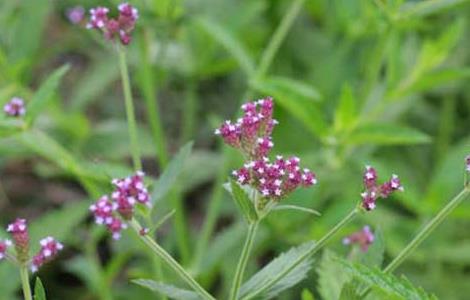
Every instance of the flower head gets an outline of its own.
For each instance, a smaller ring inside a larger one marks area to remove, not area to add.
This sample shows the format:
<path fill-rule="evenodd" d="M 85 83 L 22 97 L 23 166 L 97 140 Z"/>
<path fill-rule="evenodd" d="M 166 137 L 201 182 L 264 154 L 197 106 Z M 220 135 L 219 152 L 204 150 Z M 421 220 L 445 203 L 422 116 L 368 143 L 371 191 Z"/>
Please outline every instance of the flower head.
<path fill-rule="evenodd" d="M 403 191 L 404 189 L 397 175 L 393 174 L 390 180 L 385 182 L 381 185 L 377 185 L 377 173 L 375 169 L 370 166 L 366 166 L 363 178 L 365 191 L 361 194 L 362 200 L 362 205 L 365 210 L 369 211 L 375 209 L 376 205 L 377 198 L 386 198 L 390 196 L 394 191 Z"/>
<path fill-rule="evenodd" d="M 131 35 L 135 27 L 136 22 L 139 16 L 137 9 L 128 3 L 123 3 L 118 6 L 119 14 L 117 18 L 108 18 L 109 8 L 105 7 L 97 7 L 90 10 L 90 19 L 87 28 L 92 29 L 96 29 L 102 31 L 106 39 L 111 40 L 119 39 L 122 45 L 128 45 L 131 41 Z"/>
<path fill-rule="evenodd" d="M 23 116 L 26 112 L 25 104 L 23 99 L 17 97 L 13 97 L 9 102 L 5 104 L 4 109 L 5 114 L 9 116 L 16 117 Z"/>
<path fill-rule="evenodd" d="M 372 244 L 375 238 L 374 235 L 369 226 L 364 226 L 362 230 L 354 233 L 348 236 L 343 239 L 343 244 L 346 245 L 358 244 L 360 247 L 362 251 L 366 252 L 371 244 Z"/>
<path fill-rule="evenodd" d="M 244 115 L 234 123 L 230 121 L 225 121 L 219 128 L 215 130 L 215 134 L 221 136 L 225 143 L 241 151 L 251 159 L 260 159 L 265 156 L 267 156 L 274 145 L 271 136 L 273 128 L 278 122 L 272 118 L 274 105 L 271 96 L 257 101 L 245 103 L 241 107 L 244 113 Z"/>
<path fill-rule="evenodd" d="M 29 235 L 28 231 L 27 222 L 25 219 L 18 218 L 12 223 L 8 225 L 7 230 L 11 235 L 17 252 L 17 257 L 19 261 L 23 262 L 28 259 L 29 251 Z"/>
<path fill-rule="evenodd" d="M 81 23 L 85 16 L 85 10 L 83 7 L 79 6 L 77 6 L 67 9 L 66 14 L 67 17 L 69 21 L 73 24 L 77 24 Z"/>
<path fill-rule="evenodd" d="M 11 241 L 6 239 L 7 240 L 0 240 L 0 260 L 4 259 L 6 255 L 6 253 L 8 249 L 12 244 L 12 242 Z"/>
<path fill-rule="evenodd" d="M 470 172 L 470 156 L 469 154 L 466 158 L 466 171 L 469 172 Z"/>
<path fill-rule="evenodd" d="M 32 272 L 36 272 L 42 265 L 51 260 L 63 249 L 63 245 L 50 236 L 45 238 L 40 241 L 41 248 L 37 254 L 32 258 L 31 267 Z"/>

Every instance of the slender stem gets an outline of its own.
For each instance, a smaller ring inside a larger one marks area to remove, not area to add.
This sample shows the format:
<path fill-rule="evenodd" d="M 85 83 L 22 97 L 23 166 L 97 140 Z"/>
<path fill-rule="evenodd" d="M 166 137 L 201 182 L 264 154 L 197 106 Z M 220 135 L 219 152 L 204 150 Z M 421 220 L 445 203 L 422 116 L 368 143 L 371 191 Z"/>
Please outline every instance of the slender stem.
<path fill-rule="evenodd" d="M 124 97 L 127 117 L 128 127 L 130 139 L 131 147 L 131 151 L 134 168 L 137 170 L 142 170 L 142 164 L 140 158 L 140 150 L 138 141 L 137 124 L 136 126 L 135 114 L 132 96 L 126 58 L 126 53 L 124 47 L 119 47 L 119 60 Z"/>
<path fill-rule="evenodd" d="M 33 299 L 32 296 L 30 284 L 29 279 L 29 275 L 27 266 L 24 264 L 23 263 L 20 267 L 20 273 L 22 284 L 23 293 L 24 297 L 24 300 L 31 300 Z"/>
<path fill-rule="evenodd" d="M 356 207 L 347 215 L 316 243 L 312 245 L 309 249 L 307 249 L 303 255 L 299 257 L 288 266 L 283 269 L 283 271 L 276 274 L 274 278 L 270 280 L 265 283 L 255 291 L 250 293 L 241 299 L 244 300 L 253 299 L 258 295 L 262 293 L 274 285 L 280 280 L 294 270 L 297 266 L 320 250 L 337 232 L 352 220 L 353 220 L 359 211 L 359 208 Z"/>
<path fill-rule="evenodd" d="M 248 230 L 244 246 L 240 257 L 238 263 L 233 281 L 229 299 L 232 300 L 236 300 L 238 297 L 239 290 L 242 282 L 244 273 L 253 245 L 255 239 L 256 233 L 259 223 L 258 221 L 250 224 Z"/>
<path fill-rule="evenodd" d="M 268 70 L 276 54 L 290 29 L 302 6 L 305 0 L 296 0 L 292 2 L 292 3 L 287 12 L 284 16 L 264 51 L 261 57 L 260 62 L 257 68 L 256 73 L 256 79 L 260 78 L 264 76 Z"/>
<path fill-rule="evenodd" d="M 216 300 L 212 296 L 191 277 L 179 263 L 175 261 L 171 255 L 169 254 L 148 235 L 141 235 L 140 233 L 142 228 L 140 224 L 135 220 L 130 220 L 130 225 L 148 247 L 152 249 L 154 253 L 158 256 L 172 269 L 190 286 L 192 287 L 194 291 L 198 293 L 203 299 Z"/>
<path fill-rule="evenodd" d="M 392 272 L 423 242 L 439 224 L 441 224 L 445 219 L 470 193 L 470 187 L 465 188 L 448 203 L 439 212 L 413 239 L 399 254 L 384 270 L 385 273 Z"/>

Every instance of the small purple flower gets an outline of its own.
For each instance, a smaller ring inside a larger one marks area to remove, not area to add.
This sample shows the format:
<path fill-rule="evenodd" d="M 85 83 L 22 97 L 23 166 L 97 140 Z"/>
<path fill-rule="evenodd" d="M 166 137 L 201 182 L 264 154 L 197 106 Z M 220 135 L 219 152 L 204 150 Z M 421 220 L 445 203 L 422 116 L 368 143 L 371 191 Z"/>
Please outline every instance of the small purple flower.
<path fill-rule="evenodd" d="M 384 199 L 388 197 L 395 191 L 405 191 L 397 175 L 393 174 L 391 179 L 385 182 L 381 185 L 377 185 L 377 173 L 375 169 L 370 166 L 366 166 L 366 169 L 363 178 L 365 190 L 361 195 L 362 199 L 362 205 L 365 210 L 369 211 L 375 209 L 376 205 L 376 202 L 379 197 Z"/>
<path fill-rule="evenodd" d="M 9 116 L 16 117 L 23 116 L 26 112 L 25 104 L 23 99 L 17 97 L 13 97 L 9 102 L 5 104 L 4 108 L 4 112 Z"/>
<path fill-rule="evenodd" d="M 100 198 L 96 203 L 91 205 L 90 207 L 90 211 L 92 211 L 94 215 L 95 219 L 95 223 L 100 225 L 109 224 L 112 222 L 113 218 L 113 213 L 117 208 L 117 204 L 110 201 L 108 196 L 105 195 Z"/>
<path fill-rule="evenodd" d="M 32 258 L 31 267 L 32 272 L 36 272 L 41 266 L 51 260 L 63 249 L 63 245 L 52 237 L 48 236 L 40 241 L 41 248 L 37 254 Z"/>
<path fill-rule="evenodd" d="M 366 252 L 371 244 L 372 244 L 375 238 L 374 235 L 369 226 L 364 226 L 362 230 L 354 233 L 348 236 L 343 239 L 343 244 L 346 245 L 358 244 L 360 247 L 362 251 Z"/>
<path fill-rule="evenodd" d="M 67 17 L 70 22 L 75 25 L 80 23 L 84 20 L 85 14 L 85 10 L 83 7 L 79 6 L 77 6 L 67 9 L 66 14 Z"/>
<path fill-rule="evenodd" d="M 470 172 L 470 156 L 469 154 L 466 158 L 466 171 L 469 172 Z"/>
<path fill-rule="evenodd" d="M 108 21 L 108 17 L 109 9 L 106 7 L 98 7 L 90 9 L 90 19 L 88 25 L 87 23 L 87 28 L 92 29 L 99 29 L 104 28 L 106 24 Z"/>
<path fill-rule="evenodd" d="M 6 255 L 6 253 L 8 249 L 12 244 L 12 242 L 11 241 L 6 239 L 7 240 L 0 240 L 0 260 L 4 259 Z"/>
<path fill-rule="evenodd" d="M 27 220 L 18 218 L 12 223 L 8 225 L 7 230 L 11 235 L 17 252 L 18 260 L 22 262 L 27 261 L 29 253 L 29 236 L 27 224 Z"/>

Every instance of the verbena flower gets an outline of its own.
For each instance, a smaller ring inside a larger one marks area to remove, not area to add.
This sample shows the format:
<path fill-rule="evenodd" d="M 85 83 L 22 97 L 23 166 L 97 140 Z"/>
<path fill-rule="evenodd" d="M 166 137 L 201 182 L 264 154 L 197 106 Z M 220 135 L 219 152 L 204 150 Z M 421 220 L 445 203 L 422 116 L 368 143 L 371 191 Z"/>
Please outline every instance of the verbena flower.
<path fill-rule="evenodd" d="M 51 260 L 63 249 L 63 245 L 50 236 L 45 238 L 40 241 L 41 248 L 37 254 L 32 258 L 31 267 L 32 272 L 36 272 L 41 266 Z"/>
<path fill-rule="evenodd" d="M 6 256 L 7 251 L 8 249 L 12 244 L 13 243 L 9 240 L 8 239 L 4 240 L 0 240 L 0 260 L 4 259 Z"/>
<path fill-rule="evenodd" d="M 125 178 L 113 179 L 112 182 L 115 188 L 110 197 L 106 195 L 102 196 L 97 202 L 89 207 L 95 218 L 95 222 L 100 225 L 105 225 L 110 232 L 111 232 L 114 239 L 119 239 L 121 236 L 121 231 L 127 228 L 127 225 L 120 219 L 128 220 L 132 219 L 134 215 L 134 209 L 137 204 L 146 205 L 144 206 L 150 207 L 150 196 L 144 182 L 144 173 L 139 171 L 135 174 Z"/>
<path fill-rule="evenodd" d="M 84 20 L 85 16 L 85 9 L 81 6 L 77 6 L 67 9 L 66 14 L 67 19 L 73 24 L 78 24 L 82 22 Z"/>
<path fill-rule="evenodd" d="M 28 260 L 29 254 L 29 235 L 28 231 L 27 222 L 25 219 L 18 218 L 12 223 L 7 226 L 7 231 L 11 234 L 15 247 L 17 253 L 17 257 L 19 261 L 24 262 Z"/>
<path fill-rule="evenodd" d="M 366 252 L 371 244 L 372 244 L 375 238 L 375 237 L 369 226 L 364 226 L 361 230 L 352 234 L 348 236 L 343 239 L 343 244 L 346 245 L 350 245 L 355 244 L 359 245 L 362 251 Z"/>
<path fill-rule="evenodd" d="M 106 39 L 111 40 L 119 39 L 123 45 L 128 45 L 131 41 L 131 35 L 135 27 L 136 22 L 139 16 L 137 9 L 128 3 L 123 3 L 118 6 L 119 14 L 117 18 L 109 18 L 108 14 L 110 10 L 106 7 L 98 7 L 90 9 L 90 19 L 87 25 L 87 28 L 100 30 Z"/>
<path fill-rule="evenodd" d="M 466 158 L 466 171 L 469 172 L 470 172 L 470 156 L 469 154 Z"/>
<path fill-rule="evenodd" d="M 393 192 L 398 190 L 403 191 L 404 189 L 397 175 L 394 174 L 389 181 L 387 181 L 380 185 L 377 184 L 377 173 L 375 169 L 370 166 L 366 166 L 366 169 L 364 173 L 363 179 L 365 191 L 361 194 L 362 200 L 362 204 L 363 208 L 369 211 L 375 209 L 376 205 L 377 198 L 386 198 Z"/>
<path fill-rule="evenodd" d="M 4 109 L 5 114 L 9 116 L 16 117 L 23 116 L 26 112 L 25 104 L 23 99 L 17 97 L 13 97 L 9 102 L 5 104 Z"/>

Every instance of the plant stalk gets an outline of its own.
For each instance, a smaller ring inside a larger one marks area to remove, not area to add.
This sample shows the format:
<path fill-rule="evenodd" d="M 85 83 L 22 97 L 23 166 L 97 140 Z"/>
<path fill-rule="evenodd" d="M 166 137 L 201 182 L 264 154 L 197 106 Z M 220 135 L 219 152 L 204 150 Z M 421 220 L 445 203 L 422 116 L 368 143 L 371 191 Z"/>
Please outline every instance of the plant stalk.
<path fill-rule="evenodd" d="M 29 279 L 29 274 L 27 266 L 24 264 L 23 263 L 20 267 L 20 273 L 22 285 L 24 300 L 31 300 L 33 299 L 32 296 L 30 284 Z"/>
<path fill-rule="evenodd" d="M 140 157 L 140 151 L 138 139 L 137 126 L 135 117 L 135 113 L 131 91 L 129 75 L 127 65 L 126 52 L 123 46 L 119 46 L 119 62 L 121 74 L 122 84 L 124 95 L 125 105 L 127 117 L 128 127 L 130 139 L 132 159 L 135 170 L 142 170 L 142 163 Z"/>
<path fill-rule="evenodd" d="M 181 265 L 173 259 L 173 257 L 169 254 L 148 235 L 141 235 L 140 233 L 142 228 L 140 224 L 134 219 L 129 222 L 134 231 L 138 234 L 141 240 L 159 257 L 173 270 L 197 293 L 204 299 L 215 300 L 215 298 L 213 297 L 189 275 Z"/>
<path fill-rule="evenodd" d="M 360 211 L 358 207 L 356 207 L 347 215 L 326 234 L 316 243 L 301 256 L 294 261 L 281 272 L 276 275 L 275 278 L 267 282 L 262 286 L 255 291 L 249 294 L 241 299 L 244 300 L 252 299 L 267 290 L 278 282 L 287 275 L 301 263 L 318 252 L 337 232 L 351 221 L 352 221 L 359 211 Z"/>
<path fill-rule="evenodd" d="M 243 277 L 249 257 L 253 246 L 259 222 L 260 221 L 256 221 L 249 225 L 248 231 L 245 242 L 237 266 L 235 274 L 233 281 L 229 299 L 234 300 L 238 299 L 238 295 L 240 287 L 242 283 Z"/>

